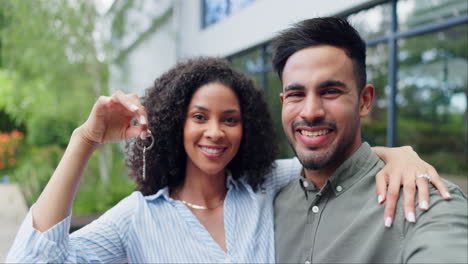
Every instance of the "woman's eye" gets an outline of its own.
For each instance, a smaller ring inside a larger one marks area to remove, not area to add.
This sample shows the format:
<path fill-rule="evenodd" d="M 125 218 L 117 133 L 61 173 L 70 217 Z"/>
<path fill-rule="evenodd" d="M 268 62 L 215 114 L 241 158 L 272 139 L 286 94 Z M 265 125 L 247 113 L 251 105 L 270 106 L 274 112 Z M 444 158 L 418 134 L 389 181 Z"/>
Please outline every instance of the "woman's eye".
<path fill-rule="evenodd" d="M 193 119 L 197 121 L 201 121 L 205 120 L 205 117 L 201 114 L 194 114 L 192 117 Z"/>
<path fill-rule="evenodd" d="M 233 117 L 229 117 L 225 119 L 225 122 L 229 124 L 234 124 L 238 123 L 238 119 Z"/>

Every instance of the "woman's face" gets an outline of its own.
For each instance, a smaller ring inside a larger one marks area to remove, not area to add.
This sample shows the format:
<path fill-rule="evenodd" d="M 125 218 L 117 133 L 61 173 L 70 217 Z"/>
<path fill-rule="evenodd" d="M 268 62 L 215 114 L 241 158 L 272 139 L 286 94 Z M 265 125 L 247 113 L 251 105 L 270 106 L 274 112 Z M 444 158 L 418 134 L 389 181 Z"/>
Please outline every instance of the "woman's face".
<path fill-rule="evenodd" d="M 193 95 L 188 107 L 186 118 L 184 125 L 184 147 L 187 154 L 187 170 L 194 169 L 206 174 L 213 175 L 220 173 L 224 173 L 224 169 L 235 156 L 239 148 L 242 136 L 242 114 L 238 98 L 232 89 L 225 85 L 217 82 L 213 82 L 204 85 L 198 88 Z"/>

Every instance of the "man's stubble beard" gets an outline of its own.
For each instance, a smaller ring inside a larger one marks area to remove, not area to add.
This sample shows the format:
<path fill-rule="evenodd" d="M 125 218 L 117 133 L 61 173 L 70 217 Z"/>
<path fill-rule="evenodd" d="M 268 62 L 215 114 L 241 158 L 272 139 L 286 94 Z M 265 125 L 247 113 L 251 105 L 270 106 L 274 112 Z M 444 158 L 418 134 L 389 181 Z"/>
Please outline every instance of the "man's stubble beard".
<path fill-rule="evenodd" d="M 350 131 L 345 131 L 343 138 L 339 141 L 341 139 L 335 139 L 335 142 L 332 142 L 328 149 L 323 152 L 318 148 L 310 147 L 308 151 L 304 155 L 304 150 L 302 153 L 298 153 L 294 147 L 292 143 L 292 139 L 288 137 L 288 141 L 296 156 L 299 160 L 304 168 L 308 170 L 319 170 L 325 168 L 337 167 L 343 163 L 348 157 L 348 153 L 350 152 L 353 145 L 356 139 L 356 136 L 360 127 L 359 118 L 358 117 Z M 337 132 L 339 128 L 335 126 Z"/>
<path fill-rule="evenodd" d="M 346 151 L 352 145 L 353 141 L 348 139 L 340 144 L 336 143 L 322 153 L 319 149 L 315 148 L 309 148 L 309 150 L 306 154 L 302 153 L 298 153 L 291 144 L 292 148 L 304 168 L 308 170 L 319 170 L 325 168 L 329 168 L 337 164 L 341 164 L 344 160 Z"/>

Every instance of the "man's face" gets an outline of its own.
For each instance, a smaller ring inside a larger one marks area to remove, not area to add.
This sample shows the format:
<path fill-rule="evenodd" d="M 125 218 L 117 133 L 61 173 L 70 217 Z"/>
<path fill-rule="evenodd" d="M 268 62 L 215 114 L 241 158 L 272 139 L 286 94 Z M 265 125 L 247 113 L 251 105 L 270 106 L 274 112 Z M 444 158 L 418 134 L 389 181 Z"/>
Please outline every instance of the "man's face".
<path fill-rule="evenodd" d="M 353 70 L 353 64 L 351 60 L 342 49 L 326 45 L 321 45 L 303 49 L 295 53 L 287 60 L 282 74 L 283 84 L 283 92 L 280 97 L 282 104 L 282 121 L 284 130 L 290 143 L 304 167 L 309 170 L 330 169 L 334 170 L 355 151 L 361 146 L 360 118 L 368 115 L 374 94 L 374 88 L 368 84 L 360 94 L 356 85 L 356 80 Z"/>

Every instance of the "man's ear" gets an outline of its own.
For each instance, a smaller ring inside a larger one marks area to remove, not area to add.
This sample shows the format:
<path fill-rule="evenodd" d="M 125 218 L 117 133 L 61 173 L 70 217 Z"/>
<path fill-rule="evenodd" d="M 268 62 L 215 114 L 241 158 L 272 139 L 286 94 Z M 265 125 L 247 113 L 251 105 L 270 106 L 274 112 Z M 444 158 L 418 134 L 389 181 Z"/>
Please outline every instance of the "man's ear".
<path fill-rule="evenodd" d="M 284 100 L 284 94 L 282 93 L 280 93 L 279 96 L 281 104 L 283 104 Z"/>
<path fill-rule="evenodd" d="M 375 89 L 373 85 L 369 84 L 367 84 L 362 90 L 360 94 L 360 117 L 367 117 L 370 113 L 375 96 Z"/>

